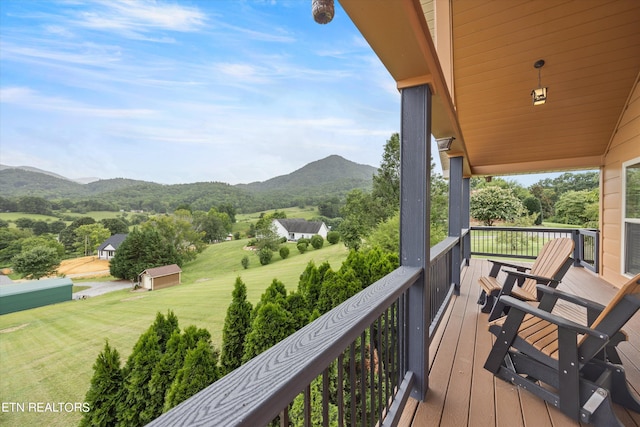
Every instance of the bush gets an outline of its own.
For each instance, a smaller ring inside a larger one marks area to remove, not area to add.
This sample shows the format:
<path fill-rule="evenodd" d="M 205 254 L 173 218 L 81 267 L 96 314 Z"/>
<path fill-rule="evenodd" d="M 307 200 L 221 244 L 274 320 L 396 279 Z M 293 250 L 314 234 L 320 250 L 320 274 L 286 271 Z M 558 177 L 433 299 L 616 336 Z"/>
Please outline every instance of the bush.
<path fill-rule="evenodd" d="M 270 263 L 272 259 L 273 255 L 273 254 L 272 250 L 267 247 L 264 247 L 258 251 L 257 254 L 259 258 L 261 266 L 262 265 L 266 265 Z"/>
<path fill-rule="evenodd" d="M 234 241 L 235 240 L 239 240 L 241 237 L 241 233 L 238 231 L 233 234 Z"/>
<path fill-rule="evenodd" d="M 298 239 L 297 243 L 306 243 L 308 245 L 310 242 L 310 240 L 305 238 L 302 238 Z"/>
<path fill-rule="evenodd" d="M 250 239 L 248 243 L 247 242 L 247 246 L 256 246 L 257 242 L 257 240 L 255 239 Z"/>
<path fill-rule="evenodd" d="M 289 256 L 290 252 L 289 248 L 285 246 L 282 246 L 279 250 L 279 254 L 282 259 L 286 259 Z"/>
<path fill-rule="evenodd" d="M 314 235 L 310 240 L 310 242 L 314 249 L 320 249 L 322 248 L 324 243 L 324 239 L 319 235 Z"/>
<path fill-rule="evenodd" d="M 339 232 L 335 231 L 330 231 L 327 235 L 327 240 L 330 244 L 334 244 L 338 243 L 340 239 L 340 235 Z"/>
<path fill-rule="evenodd" d="M 305 241 L 299 241 L 296 246 L 299 251 L 301 254 L 305 253 L 308 247 L 308 243 Z"/>
<path fill-rule="evenodd" d="M 287 237 L 281 237 L 279 241 L 279 243 L 283 244 L 287 242 L 288 238 L 287 240 Z"/>
<path fill-rule="evenodd" d="M 248 269 L 250 261 L 248 256 L 246 255 L 244 255 L 241 261 L 241 264 L 244 269 Z"/>

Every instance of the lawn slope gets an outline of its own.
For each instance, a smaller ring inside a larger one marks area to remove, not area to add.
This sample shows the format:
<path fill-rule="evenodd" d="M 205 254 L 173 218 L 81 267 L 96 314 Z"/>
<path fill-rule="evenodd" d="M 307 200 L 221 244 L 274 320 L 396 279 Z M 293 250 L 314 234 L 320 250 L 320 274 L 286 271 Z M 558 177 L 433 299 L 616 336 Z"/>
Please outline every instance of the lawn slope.
<path fill-rule="evenodd" d="M 243 249 L 246 239 L 211 246 L 195 261 L 183 267 L 183 285 L 154 292 L 138 292 L 120 291 L 89 299 L 69 302 L 0 316 L 0 401 L 25 403 L 34 402 L 83 402 L 92 374 L 92 366 L 106 339 L 118 350 L 123 364 L 137 339 L 152 323 L 157 311 L 173 310 L 179 319 L 181 328 L 192 324 L 210 330 L 216 347 L 220 348 L 222 327 L 236 276 L 240 275 L 248 287 L 248 297 L 254 304 L 274 278 L 281 280 L 290 291 L 296 288 L 299 276 L 309 261 L 313 260 L 318 264 L 326 260 L 337 270 L 348 253 L 343 245 L 339 244 L 299 254 L 292 243 L 290 259 L 282 260 L 275 253 L 273 264 L 260 267 L 257 257 L 251 252 Z M 14 426 L 33 425 L 60 426 L 76 425 L 81 417 L 79 413 L 50 412 L 38 413 L 0 412 L 0 425 Z M 249 255 L 251 262 L 249 269 L 243 270 L 239 262 L 245 253 Z"/>

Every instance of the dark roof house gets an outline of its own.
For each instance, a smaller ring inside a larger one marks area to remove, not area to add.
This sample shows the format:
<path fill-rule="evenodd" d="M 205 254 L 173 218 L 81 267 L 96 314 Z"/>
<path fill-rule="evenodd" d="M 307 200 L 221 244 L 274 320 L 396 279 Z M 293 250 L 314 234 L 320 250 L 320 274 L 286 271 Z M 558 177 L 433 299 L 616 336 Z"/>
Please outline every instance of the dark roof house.
<path fill-rule="evenodd" d="M 118 248 L 122 243 L 127 238 L 128 234 L 114 234 L 99 246 L 97 250 L 99 259 L 105 259 L 110 260 L 115 254 Z"/>
<path fill-rule="evenodd" d="M 301 238 L 309 238 L 314 235 L 320 235 L 325 239 L 329 230 L 325 223 L 321 221 L 308 221 L 304 219 L 295 218 L 297 219 L 274 219 L 273 223 L 279 236 L 281 237 L 285 237 L 289 240 L 297 240 Z"/>

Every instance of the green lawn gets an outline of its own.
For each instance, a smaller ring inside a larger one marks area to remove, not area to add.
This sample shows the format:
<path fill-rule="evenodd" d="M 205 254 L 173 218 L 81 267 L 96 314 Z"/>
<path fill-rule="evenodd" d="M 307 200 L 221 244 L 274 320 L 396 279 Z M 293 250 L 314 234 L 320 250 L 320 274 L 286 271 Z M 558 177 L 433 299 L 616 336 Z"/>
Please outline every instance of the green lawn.
<path fill-rule="evenodd" d="M 83 402 L 92 373 L 92 366 L 106 339 L 119 351 L 123 364 L 129 354 L 136 340 L 152 323 L 158 310 L 165 313 L 170 309 L 175 312 L 183 328 L 191 324 L 209 329 L 216 346 L 220 347 L 222 327 L 235 279 L 239 274 L 248 287 L 248 297 L 254 304 L 274 278 L 279 278 L 290 291 L 296 288 L 299 276 L 309 261 L 313 260 L 318 264 L 327 259 L 336 270 L 348 254 L 342 243 L 299 254 L 292 244 L 290 258 L 283 261 L 275 254 L 273 263 L 267 266 L 260 266 L 256 255 L 242 249 L 247 240 L 239 240 L 210 246 L 196 261 L 183 267 L 183 285 L 154 292 L 132 292 L 124 290 L 85 300 L 73 301 L 0 316 L 0 402 Z M 0 425 L 15 426 L 30 425 L 67 426 L 77 424 L 80 418 L 78 413 L 6 413 L 0 413 Z M 250 268 L 244 271 L 239 263 L 244 254 L 249 254 L 251 261 Z"/>
<path fill-rule="evenodd" d="M 52 216 L 46 215 L 25 213 L 15 212 L 0 212 L 0 219 L 11 223 L 12 226 L 16 226 L 12 223 L 19 218 L 27 218 L 32 220 L 37 221 L 53 222 L 58 220 L 59 218 Z"/>
<path fill-rule="evenodd" d="M 257 222 L 261 214 L 269 214 L 274 212 L 276 210 L 267 210 L 267 211 L 245 214 L 240 214 L 236 215 L 236 222 L 233 226 L 232 232 L 241 231 L 239 232 L 244 232 L 249 229 L 249 224 Z M 310 206 L 305 208 L 293 207 L 281 209 L 277 211 L 285 211 L 287 218 L 301 218 L 309 220 L 319 215 L 317 207 Z"/>

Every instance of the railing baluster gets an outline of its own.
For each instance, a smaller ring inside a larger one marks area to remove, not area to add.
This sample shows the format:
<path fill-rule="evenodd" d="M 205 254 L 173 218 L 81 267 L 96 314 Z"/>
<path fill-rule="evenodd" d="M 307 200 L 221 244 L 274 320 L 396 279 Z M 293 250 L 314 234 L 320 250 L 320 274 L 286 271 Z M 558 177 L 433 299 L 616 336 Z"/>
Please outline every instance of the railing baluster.
<path fill-rule="evenodd" d="M 305 427 L 310 427 L 311 425 L 311 388 L 309 383 L 305 388 L 304 393 L 304 423 Z"/>
<path fill-rule="evenodd" d="M 344 406 L 344 353 L 342 353 L 338 356 L 337 367 L 337 382 L 336 401 L 338 408 L 338 427 L 344 427 L 344 417 L 345 419 Z"/>
<path fill-rule="evenodd" d="M 323 427 L 329 427 L 329 370 L 328 368 L 324 370 L 323 375 L 322 382 L 323 380 L 322 389 L 322 405 Z"/>
<path fill-rule="evenodd" d="M 367 333 L 363 332 L 360 339 L 360 374 L 361 410 L 362 426 L 366 427 L 367 413 L 366 383 L 367 373 L 365 367 L 366 356 L 365 352 L 366 344 L 366 334 Z"/>
<path fill-rule="evenodd" d="M 356 416 L 356 406 L 357 392 L 356 394 L 357 387 L 356 380 L 357 376 L 356 371 L 356 362 L 355 345 L 355 341 L 351 343 L 350 350 L 350 358 L 349 356 L 350 364 L 350 396 L 351 394 L 350 403 L 351 417 L 350 422 L 350 426 L 355 426 L 357 417 Z"/>

